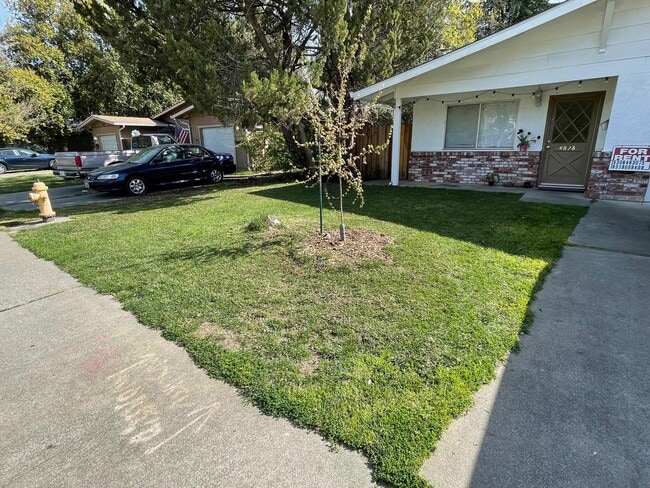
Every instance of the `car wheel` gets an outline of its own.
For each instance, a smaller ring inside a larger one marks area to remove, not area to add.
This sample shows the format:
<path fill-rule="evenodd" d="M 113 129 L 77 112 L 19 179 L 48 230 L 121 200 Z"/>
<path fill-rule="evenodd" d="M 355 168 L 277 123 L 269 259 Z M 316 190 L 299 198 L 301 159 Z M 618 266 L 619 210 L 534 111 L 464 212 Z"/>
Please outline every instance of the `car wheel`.
<path fill-rule="evenodd" d="M 214 168 L 209 171 L 208 176 L 208 180 L 212 183 L 218 183 L 222 181 L 223 179 L 223 172 L 216 168 Z"/>
<path fill-rule="evenodd" d="M 131 195 L 136 196 L 140 196 L 145 194 L 148 189 L 146 181 L 142 177 L 136 176 L 127 180 L 126 187 L 127 192 Z"/>
<path fill-rule="evenodd" d="M 0 174 L 3 174 L 7 172 L 7 167 L 4 163 L 0 163 Z"/>
<path fill-rule="evenodd" d="M 57 168 L 56 161 L 55 159 L 51 159 L 48 163 L 48 168 L 52 170 L 53 170 Z"/>

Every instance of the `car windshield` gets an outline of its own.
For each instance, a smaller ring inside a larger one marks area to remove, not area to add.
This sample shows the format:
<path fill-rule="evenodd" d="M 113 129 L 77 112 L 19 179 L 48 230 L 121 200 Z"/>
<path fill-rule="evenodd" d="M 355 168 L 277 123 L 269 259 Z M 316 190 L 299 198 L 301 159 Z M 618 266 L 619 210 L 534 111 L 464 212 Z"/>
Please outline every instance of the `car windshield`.
<path fill-rule="evenodd" d="M 151 147 L 142 150 L 138 152 L 134 155 L 129 158 L 126 162 L 130 164 L 141 164 L 150 162 L 158 153 L 160 151 L 160 147 Z"/>

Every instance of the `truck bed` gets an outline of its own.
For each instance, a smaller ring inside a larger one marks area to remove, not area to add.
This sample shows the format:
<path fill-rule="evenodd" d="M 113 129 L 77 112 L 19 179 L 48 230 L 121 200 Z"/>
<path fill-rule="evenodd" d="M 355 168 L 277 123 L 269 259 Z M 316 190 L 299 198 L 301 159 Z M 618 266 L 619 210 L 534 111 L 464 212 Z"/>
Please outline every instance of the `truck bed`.
<path fill-rule="evenodd" d="M 125 151 L 104 151 L 82 152 L 57 152 L 54 154 L 56 163 L 56 168 L 52 174 L 65 178 L 78 178 L 85 177 L 86 174 L 98 168 L 106 166 L 117 161 L 124 161 L 137 152 L 133 150 Z M 80 159 L 81 167 L 76 163 Z"/>

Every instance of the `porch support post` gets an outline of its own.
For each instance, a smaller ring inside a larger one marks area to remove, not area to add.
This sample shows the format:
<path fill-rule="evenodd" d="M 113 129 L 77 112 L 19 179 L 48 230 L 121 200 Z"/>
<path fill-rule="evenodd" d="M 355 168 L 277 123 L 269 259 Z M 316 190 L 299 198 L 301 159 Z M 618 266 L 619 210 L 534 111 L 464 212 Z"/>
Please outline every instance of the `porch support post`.
<path fill-rule="evenodd" d="M 401 144 L 401 131 L 402 109 L 402 98 L 395 98 L 395 105 L 393 113 L 393 124 L 392 145 L 391 168 L 391 178 L 390 182 L 392 186 L 397 186 L 399 183 L 400 166 Z"/>

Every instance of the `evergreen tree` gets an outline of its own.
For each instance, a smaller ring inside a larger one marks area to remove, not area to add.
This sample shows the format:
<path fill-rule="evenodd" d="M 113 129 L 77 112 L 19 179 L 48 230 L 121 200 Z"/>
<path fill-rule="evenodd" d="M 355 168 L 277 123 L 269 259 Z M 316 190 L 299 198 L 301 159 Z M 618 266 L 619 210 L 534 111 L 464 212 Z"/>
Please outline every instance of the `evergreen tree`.
<path fill-rule="evenodd" d="M 482 8 L 484 12 L 484 17 L 479 26 L 479 33 L 480 37 L 485 37 L 517 23 L 541 12 L 551 7 L 548 0 L 484 0 L 482 3 Z"/>
<path fill-rule="evenodd" d="M 119 49 L 122 58 L 137 59 L 141 68 L 178 83 L 190 101 L 201 110 L 225 118 L 241 118 L 245 111 L 259 120 L 276 124 L 281 130 L 295 157 L 308 164 L 310 154 L 305 144 L 309 128 L 307 120 L 299 110 L 307 72 L 320 74 L 314 88 L 324 91 L 341 83 L 337 60 L 342 54 L 355 60 L 347 83 L 350 90 L 355 90 L 434 57 L 440 52 L 456 48 L 474 40 L 475 22 L 466 19 L 478 19 L 479 7 L 461 0 L 424 1 L 420 0 L 387 0 L 380 2 L 369 0 L 222 0 L 188 0 L 182 3 L 153 0 L 78 0 L 75 7 L 103 38 Z M 361 31 L 362 22 L 369 11 L 371 16 Z M 360 35 L 360 43 L 353 42 Z"/>

